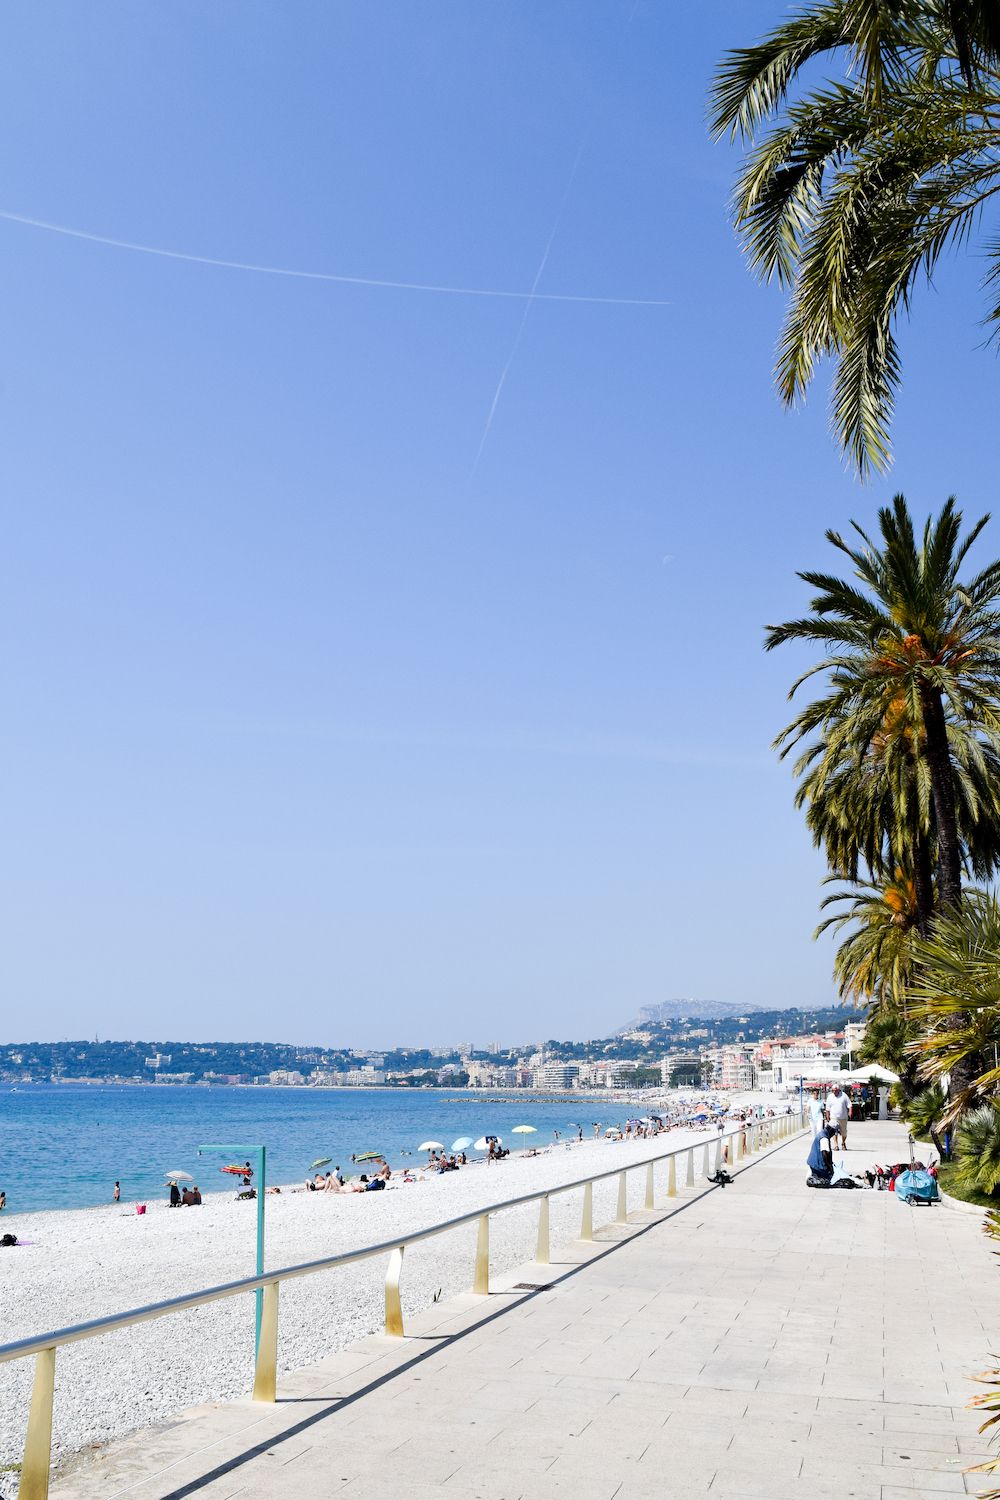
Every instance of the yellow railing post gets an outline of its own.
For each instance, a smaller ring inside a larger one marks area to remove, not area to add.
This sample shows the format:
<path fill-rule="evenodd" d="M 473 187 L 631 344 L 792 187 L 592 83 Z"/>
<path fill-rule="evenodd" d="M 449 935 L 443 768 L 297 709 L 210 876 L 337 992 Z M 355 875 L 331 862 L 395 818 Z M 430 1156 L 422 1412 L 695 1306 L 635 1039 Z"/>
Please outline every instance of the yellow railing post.
<path fill-rule="evenodd" d="M 484 1214 L 479 1218 L 473 1291 L 476 1295 L 489 1295 L 489 1214 Z"/>
<path fill-rule="evenodd" d="M 628 1222 L 627 1203 L 627 1179 L 625 1170 L 619 1173 L 616 1223 L 623 1224 Z"/>
<path fill-rule="evenodd" d="M 677 1197 L 676 1166 L 676 1158 L 672 1154 L 669 1159 L 668 1168 L 668 1179 L 667 1194 L 668 1198 Z"/>
<path fill-rule="evenodd" d="M 645 1186 L 645 1195 L 644 1206 L 647 1211 L 654 1211 L 654 1166 L 652 1162 L 647 1163 Z"/>
<path fill-rule="evenodd" d="M 404 1327 L 399 1287 L 405 1246 L 401 1245 L 392 1250 L 389 1260 L 385 1284 L 385 1334 L 396 1337 L 404 1337 Z"/>
<path fill-rule="evenodd" d="M 544 1195 L 540 1201 L 535 1263 L 541 1265 L 548 1265 L 550 1261 L 549 1228 L 549 1195 Z"/>
<path fill-rule="evenodd" d="M 49 1479 L 56 1350 L 54 1346 L 39 1351 L 35 1357 L 35 1369 L 28 1423 L 18 1495 L 20 1500 L 47 1500 L 49 1492 Z"/>
<path fill-rule="evenodd" d="M 585 1241 L 593 1241 L 593 1184 L 588 1181 L 584 1187 L 584 1192 L 580 1240 Z"/>
<path fill-rule="evenodd" d="M 276 1398 L 276 1379 L 279 1283 L 275 1282 L 264 1287 L 263 1291 L 260 1336 L 257 1349 L 253 1390 L 254 1401 L 274 1402 Z"/>
<path fill-rule="evenodd" d="M 685 1185 L 688 1187 L 694 1187 L 694 1150 L 692 1146 L 687 1152 L 686 1173 L 686 1180 Z"/>

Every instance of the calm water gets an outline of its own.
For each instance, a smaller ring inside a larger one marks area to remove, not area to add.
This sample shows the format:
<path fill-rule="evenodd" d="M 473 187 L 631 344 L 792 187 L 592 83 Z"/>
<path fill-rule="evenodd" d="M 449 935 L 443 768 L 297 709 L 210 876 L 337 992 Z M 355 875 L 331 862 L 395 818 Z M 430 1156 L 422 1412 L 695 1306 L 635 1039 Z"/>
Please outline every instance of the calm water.
<path fill-rule="evenodd" d="M 419 1161 L 418 1144 L 430 1138 L 450 1146 L 460 1136 L 501 1135 L 508 1145 L 549 1142 L 555 1127 L 564 1132 L 578 1119 L 590 1137 L 594 1120 L 611 1123 L 629 1112 L 613 1101 L 572 1099 L 557 1103 L 538 1102 L 529 1094 L 496 1105 L 473 1093 L 349 1089 L 191 1087 L 0 1085 L 0 1189 L 6 1190 L 8 1211 L 81 1207 L 110 1202 L 114 1180 L 120 1180 L 123 1202 L 162 1195 L 167 1170 L 187 1170 L 204 1190 L 220 1190 L 233 1182 L 218 1171 L 226 1156 L 197 1157 L 199 1144 L 267 1145 L 269 1182 L 303 1181 L 312 1160 L 327 1155 L 348 1170 L 352 1152 L 383 1151 L 392 1166 L 402 1165 L 406 1149 Z M 535 1137 L 511 1136 L 512 1126 L 523 1123 L 537 1126 Z"/>

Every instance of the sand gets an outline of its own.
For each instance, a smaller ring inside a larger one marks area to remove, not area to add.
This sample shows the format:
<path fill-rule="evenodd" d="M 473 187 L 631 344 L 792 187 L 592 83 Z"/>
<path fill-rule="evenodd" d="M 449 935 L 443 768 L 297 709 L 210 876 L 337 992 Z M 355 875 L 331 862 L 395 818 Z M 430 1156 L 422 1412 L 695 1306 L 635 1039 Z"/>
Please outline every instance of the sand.
<path fill-rule="evenodd" d="M 32 1243 L 0 1253 L 0 1343 L 48 1331 L 254 1273 L 256 1206 L 226 1193 L 207 1195 L 203 1207 L 169 1210 L 165 1203 L 151 1204 L 144 1217 L 125 1204 L 99 1209 L 3 1215 L 2 1228 Z M 71 1346 L 58 1353 L 53 1448 L 62 1455 L 163 1420 L 191 1404 L 248 1395 L 253 1377 L 253 1296 L 247 1294 Z M 476 1166 L 375 1194 L 341 1196 L 287 1191 L 267 1198 L 267 1266 L 279 1267 L 383 1241 L 501 1200 L 640 1160 L 689 1140 L 700 1143 L 716 1135 L 676 1130 L 652 1141 L 561 1143 L 532 1158 L 516 1154 L 497 1167 Z M 279 1372 L 301 1368 L 382 1327 L 385 1265 L 380 1259 L 290 1282 L 280 1293 Z M 476 1228 L 474 1224 L 408 1250 L 402 1285 L 404 1315 L 471 1286 Z M 0 1467 L 21 1460 L 33 1360 L 0 1364 Z M 530 1205 L 498 1215 L 491 1224 L 491 1266 L 500 1273 L 532 1259 L 538 1207 Z M 554 1245 L 579 1233 L 581 1191 L 551 1201 L 551 1232 Z M 594 1225 L 610 1221 L 615 1211 L 616 1178 L 594 1187 Z M 629 1209 L 642 1207 L 645 1173 L 635 1172 L 629 1178 Z M 0 1480 L 0 1497 L 15 1493 L 10 1477 Z M 660 1167 L 656 1193 L 666 1190 L 666 1165 Z"/>

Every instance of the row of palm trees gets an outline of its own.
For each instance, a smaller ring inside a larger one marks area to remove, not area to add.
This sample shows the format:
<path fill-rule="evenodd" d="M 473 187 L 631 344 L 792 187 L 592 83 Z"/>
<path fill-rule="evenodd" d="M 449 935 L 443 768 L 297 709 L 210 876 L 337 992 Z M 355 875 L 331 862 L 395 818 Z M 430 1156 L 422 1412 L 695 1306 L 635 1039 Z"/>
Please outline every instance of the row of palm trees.
<path fill-rule="evenodd" d="M 767 630 L 768 650 L 793 640 L 819 644 L 825 656 L 792 687 L 821 679 L 821 694 L 804 708 L 776 741 L 782 756 L 793 755 L 798 799 L 815 842 L 825 852 L 833 885 L 819 930 L 841 934 L 834 967 L 842 996 L 869 1005 L 866 1056 L 896 1069 L 912 1132 L 955 1154 L 964 1185 L 992 1194 L 1000 1192 L 1000 909 L 994 887 L 1000 864 L 1000 560 L 968 574 L 969 556 L 988 518 L 966 530 L 952 500 L 918 534 L 904 498 L 879 511 L 878 535 L 826 536 L 850 567 L 849 579 L 817 571 L 800 575 L 815 591 L 808 615 Z M 844 453 L 861 477 L 888 467 L 894 398 L 902 375 L 896 331 L 922 275 L 930 278 L 944 250 L 975 241 L 1000 189 L 1000 0 L 809 0 L 759 43 L 728 53 L 718 72 L 712 96 L 712 127 L 746 146 L 732 214 L 754 272 L 787 290 L 787 313 L 777 356 L 776 383 L 786 404 L 804 397 L 823 358 L 835 360 L 832 423 Z M 987 324 L 1000 335 L 1000 238 L 986 230 Z M 1000 1371 L 992 1371 L 981 1404 L 1000 1423 Z M 1000 1239 L 1000 1211 L 989 1215 L 990 1232 Z"/>
<path fill-rule="evenodd" d="M 818 678 L 823 688 L 777 739 L 782 756 L 794 755 L 798 802 L 832 872 L 820 930 L 842 933 L 835 969 L 842 995 L 872 1006 L 868 1049 L 899 1071 L 912 1115 L 946 1131 L 996 1126 L 1000 1161 L 999 973 L 1000 915 L 988 888 L 1000 869 L 1000 560 L 970 573 L 969 557 L 989 518 L 966 529 L 952 500 L 918 534 L 904 497 L 879 511 L 877 535 L 826 533 L 851 573 L 803 572 L 814 594 L 808 615 L 767 629 L 767 649 L 800 640 L 821 646 L 825 656 L 793 685 L 792 696 Z M 778 358 L 778 388 L 788 402 L 804 394 L 823 356 L 835 358 L 834 423 L 842 445 L 861 474 L 887 464 L 893 397 L 901 375 L 894 331 L 921 271 L 930 275 L 944 248 L 971 239 L 1000 186 L 1000 0 L 810 0 L 761 41 L 727 54 L 718 71 L 712 95 L 712 127 L 746 143 L 734 204 L 735 223 L 756 272 L 788 288 L 788 312 Z M 1000 283 L 1000 240 L 989 246 L 988 285 Z M 1000 331 L 1000 299 L 987 314 Z"/>

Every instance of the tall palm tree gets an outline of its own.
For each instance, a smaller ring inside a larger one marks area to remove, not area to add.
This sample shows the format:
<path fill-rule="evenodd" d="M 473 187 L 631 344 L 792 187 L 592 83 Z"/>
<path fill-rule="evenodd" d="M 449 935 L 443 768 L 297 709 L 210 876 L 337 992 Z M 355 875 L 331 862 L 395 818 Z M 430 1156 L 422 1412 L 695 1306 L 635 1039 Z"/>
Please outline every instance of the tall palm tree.
<path fill-rule="evenodd" d="M 716 134 L 742 138 L 749 147 L 734 197 L 734 221 L 754 272 L 789 289 L 790 299 L 776 370 L 779 392 L 787 404 L 804 396 L 822 357 L 836 356 L 833 422 L 843 448 L 861 473 L 886 467 L 890 458 L 889 427 L 901 369 L 894 324 L 908 310 L 919 276 L 932 273 L 944 248 L 971 240 L 985 208 L 1000 189 L 1000 9 L 995 0 L 815 0 L 755 45 L 728 53 L 718 71 L 712 97 L 711 122 Z M 832 60 L 842 71 L 841 81 L 810 85 L 790 98 L 803 73 L 812 78 L 817 60 Z M 1000 246 L 988 242 L 988 282 L 1000 282 Z M 1000 302 L 993 302 L 987 318 L 1000 327 Z"/>
<path fill-rule="evenodd" d="M 849 768 L 862 769 L 878 739 L 887 735 L 896 749 L 882 760 L 898 773 L 904 747 L 913 762 L 912 806 L 926 811 L 911 826 L 914 837 L 905 866 L 913 873 L 917 835 L 931 835 L 936 859 L 937 906 L 944 911 L 957 908 L 960 900 L 963 848 L 959 818 L 974 828 L 996 822 L 997 794 L 990 771 L 1000 738 L 1000 560 L 963 582 L 958 576 L 970 549 L 989 519 L 984 516 L 962 537 L 962 515 L 950 498 L 935 521 L 928 519 L 919 543 L 906 502 L 901 494 L 879 512 L 879 543 L 852 522 L 860 545 L 850 545 L 832 530 L 826 537 L 852 564 L 856 583 L 813 570 L 798 575 L 818 591 L 808 616 L 766 629 L 766 650 L 796 639 L 830 647 L 831 653 L 796 680 L 789 696 L 819 673 L 828 677 L 830 691 L 804 709 L 775 741 L 783 756 L 805 741 L 804 761 L 813 764 L 808 737 L 816 733 L 821 747 L 834 743 L 832 761 L 844 774 L 841 803 L 849 806 Z M 990 852 L 980 837 L 976 856 L 989 862 Z M 888 852 L 896 858 L 899 839 L 891 829 Z"/>
<path fill-rule="evenodd" d="M 928 936 L 934 908 L 933 869 L 936 853 L 932 787 L 921 726 L 910 724 L 904 695 L 893 697 L 887 710 L 875 700 L 867 703 L 868 718 L 858 714 L 855 694 L 842 690 L 839 710 L 832 716 L 822 702 L 821 738 L 809 740 L 792 768 L 798 780 L 795 803 L 803 810 L 815 844 L 824 849 L 831 869 L 840 877 L 857 883 L 862 863 L 873 881 L 884 888 L 904 869 L 914 887 L 916 931 Z M 945 704 L 949 750 L 960 773 L 956 781 L 956 812 L 964 872 L 978 880 L 989 880 L 996 869 L 1000 847 L 1000 755 L 993 743 L 969 732 Z M 780 739 L 782 744 L 817 721 L 818 705 L 811 705 Z M 851 667 L 838 669 L 843 683 L 853 674 L 862 690 L 867 685 L 868 665 L 861 657 Z"/>

